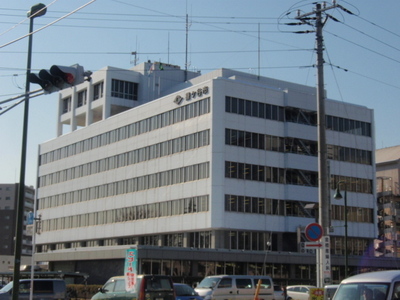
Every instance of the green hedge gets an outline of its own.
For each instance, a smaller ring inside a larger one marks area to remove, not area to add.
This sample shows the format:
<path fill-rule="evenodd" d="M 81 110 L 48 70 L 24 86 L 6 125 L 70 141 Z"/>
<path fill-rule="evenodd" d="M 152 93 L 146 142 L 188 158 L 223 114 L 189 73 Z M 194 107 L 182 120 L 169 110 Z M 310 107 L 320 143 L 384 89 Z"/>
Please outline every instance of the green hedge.
<path fill-rule="evenodd" d="M 91 299 L 92 296 L 97 293 L 99 288 L 103 286 L 101 285 L 94 285 L 74 284 L 68 284 L 67 287 L 67 299 Z"/>

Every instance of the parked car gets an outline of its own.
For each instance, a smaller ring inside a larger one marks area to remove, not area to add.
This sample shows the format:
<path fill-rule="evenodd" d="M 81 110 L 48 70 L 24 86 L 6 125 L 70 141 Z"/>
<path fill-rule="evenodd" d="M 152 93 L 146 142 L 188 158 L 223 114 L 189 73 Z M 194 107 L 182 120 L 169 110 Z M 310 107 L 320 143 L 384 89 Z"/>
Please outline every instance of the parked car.
<path fill-rule="evenodd" d="M 119 276 L 111 277 L 99 291 L 90 299 L 95 300 L 130 300 L 134 299 L 141 300 L 154 300 L 158 299 L 169 300 L 175 300 L 175 293 L 171 277 L 163 275 L 138 275 L 136 283 L 136 291 L 127 292 L 125 288 L 125 276 Z"/>
<path fill-rule="evenodd" d="M 310 289 L 314 288 L 318 288 L 316 286 L 304 285 L 296 285 L 292 286 L 287 286 L 287 295 L 294 300 L 308 300 L 309 298 L 310 293 Z"/>
<path fill-rule="evenodd" d="M 324 288 L 324 300 L 329 300 L 333 299 L 333 297 L 336 291 L 339 286 L 338 284 L 334 285 L 326 285 Z"/>
<path fill-rule="evenodd" d="M 190 286 L 186 284 L 180 283 L 175 283 L 173 284 L 176 296 L 176 300 L 203 300 L 203 298 L 199 296 L 197 292 Z"/>
<path fill-rule="evenodd" d="M 33 284 L 33 299 L 47 300 L 60 299 L 66 299 L 66 284 L 64 280 L 60 279 L 43 279 L 35 278 Z M 21 279 L 19 282 L 19 290 L 18 299 L 23 300 L 29 300 L 30 296 L 31 279 Z M 13 280 L 0 290 L 0 300 L 12 300 L 13 284 Z"/>
<path fill-rule="evenodd" d="M 261 279 L 261 286 L 260 286 L 258 299 L 263 300 L 273 300 L 274 296 L 273 283 L 271 276 L 233 275 L 217 275 L 206 277 L 199 283 L 195 290 L 205 300 L 221 300 L 230 299 L 253 300 L 259 280 Z"/>
<path fill-rule="evenodd" d="M 283 291 L 281 286 L 277 285 L 274 285 L 274 296 L 275 300 L 289 300 L 293 300 L 290 297 L 286 296 L 286 299 L 285 299 L 285 295 L 284 291 Z"/>

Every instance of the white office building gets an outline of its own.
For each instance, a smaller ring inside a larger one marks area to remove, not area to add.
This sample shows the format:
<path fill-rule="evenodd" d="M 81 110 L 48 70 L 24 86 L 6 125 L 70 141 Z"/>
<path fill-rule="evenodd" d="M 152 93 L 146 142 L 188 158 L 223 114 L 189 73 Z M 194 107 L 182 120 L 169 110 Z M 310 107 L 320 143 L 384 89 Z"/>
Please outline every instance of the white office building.
<path fill-rule="evenodd" d="M 147 62 L 128 70 L 107 67 L 94 73 L 91 81 L 60 91 L 57 137 L 40 145 L 39 160 L 38 212 L 41 216 L 41 232 L 37 237 L 35 258 L 39 262 L 48 262 L 51 270 L 89 272 L 89 282 L 101 283 L 109 277 L 123 273 L 125 250 L 135 245 L 139 248 L 139 272 L 169 274 L 187 282 L 197 281 L 209 274 L 266 274 L 283 283 L 299 280 L 315 282 L 316 272 L 315 252 L 302 249 L 305 226 L 315 221 L 316 211 L 304 208 L 308 204 L 318 203 L 317 107 L 315 88 L 226 69 L 217 70 L 204 75 L 185 71 L 176 66 Z M 327 144 L 331 196 L 340 180 L 346 182 L 340 189 L 347 191 L 349 273 L 362 270 L 390 267 L 392 263 L 374 259 L 373 239 L 377 237 L 374 153 L 374 118 L 372 110 L 362 106 L 326 99 Z M 331 216 L 330 249 L 332 260 L 332 278 L 335 283 L 344 277 L 344 202 L 332 198 L 330 208 Z"/>

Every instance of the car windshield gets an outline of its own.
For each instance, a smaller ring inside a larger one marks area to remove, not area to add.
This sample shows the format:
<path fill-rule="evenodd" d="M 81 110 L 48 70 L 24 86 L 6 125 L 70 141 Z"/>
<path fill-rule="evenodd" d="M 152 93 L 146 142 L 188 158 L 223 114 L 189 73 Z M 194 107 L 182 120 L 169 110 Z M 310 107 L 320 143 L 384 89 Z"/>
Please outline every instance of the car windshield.
<path fill-rule="evenodd" d="M 220 278 L 214 277 L 216 278 L 212 278 L 208 277 L 210 278 L 205 278 L 201 281 L 197 287 L 198 288 L 213 288 L 219 282 Z"/>
<path fill-rule="evenodd" d="M 171 290 L 173 289 L 171 285 L 170 281 L 168 278 L 152 277 L 147 280 L 147 285 L 146 290 L 148 291 L 167 290 Z"/>
<path fill-rule="evenodd" d="M 335 294 L 333 299 L 339 300 L 362 299 L 364 293 L 368 292 L 373 295 L 373 299 L 378 300 L 382 300 L 386 299 L 389 288 L 389 283 L 368 283 L 362 282 L 364 283 L 355 283 L 341 284 Z"/>

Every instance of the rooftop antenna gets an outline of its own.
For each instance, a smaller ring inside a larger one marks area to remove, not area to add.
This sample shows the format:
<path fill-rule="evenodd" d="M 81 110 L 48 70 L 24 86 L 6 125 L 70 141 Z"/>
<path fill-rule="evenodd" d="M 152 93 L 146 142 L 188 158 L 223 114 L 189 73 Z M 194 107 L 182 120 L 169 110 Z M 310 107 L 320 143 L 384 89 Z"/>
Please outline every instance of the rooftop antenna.
<path fill-rule="evenodd" d="M 170 34 L 168 31 L 168 60 L 167 58 L 168 64 L 170 63 L 169 59 L 170 51 Z"/>
<path fill-rule="evenodd" d="M 260 23 L 258 23 L 258 74 L 257 79 L 260 80 Z"/>
<path fill-rule="evenodd" d="M 186 42 L 185 59 L 185 64 L 184 81 L 187 81 L 188 66 L 188 37 L 189 27 L 190 27 L 188 15 L 187 10 L 187 0 L 186 3 Z"/>
<path fill-rule="evenodd" d="M 138 59 L 137 55 L 138 55 L 137 51 L 133 51 L 135 52 L 131 52 L 131 55 L 134 55 L 134 60 L 132 61 L 131 59 L 130 63 L 132 64 L 133 63 L 135 67 L 138 61 Z M 136 36 L 136 50 L 138 49 L 138 45 L 137 38 Z"/>
<path fill-rule="evenodd" d="M 186 14 L 186 41 L 185 58 L 185 76 L 184 81 L 187 81 L 188 62 L 188 33 L 189 29 L 188 14 Z"/>

